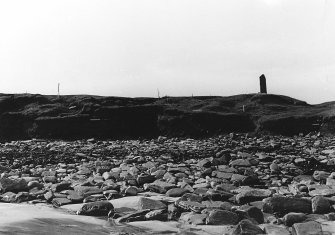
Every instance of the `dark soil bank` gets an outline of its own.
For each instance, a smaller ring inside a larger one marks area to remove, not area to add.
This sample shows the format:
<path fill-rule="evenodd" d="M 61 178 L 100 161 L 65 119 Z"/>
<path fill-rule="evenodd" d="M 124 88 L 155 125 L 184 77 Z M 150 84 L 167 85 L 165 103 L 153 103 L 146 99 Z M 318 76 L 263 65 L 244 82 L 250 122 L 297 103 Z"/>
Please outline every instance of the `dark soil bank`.
<path fill-rule="evenodd" d="M 155 98 L 135 98 L 107 97 L 80 95 L 72 96 L 49 96 L 26 94 L 0 94 L 0 139 L 5 140 L 31 138 L 62 138 L 66 139 L 85 138 L 125 138 L 154 137 L 159 135 L 178 136 L 190 136 L 194 137 L 232 132 L 257 132 L 290 135 L 315 131 L 331 134 L 335 133 L 335 103 L 331 102 L 318 105 L 310 105 L 305 102 L 284 96 L 259 94 L 251 94 L 226 97 L 164 97 L 159 99 Z"/>

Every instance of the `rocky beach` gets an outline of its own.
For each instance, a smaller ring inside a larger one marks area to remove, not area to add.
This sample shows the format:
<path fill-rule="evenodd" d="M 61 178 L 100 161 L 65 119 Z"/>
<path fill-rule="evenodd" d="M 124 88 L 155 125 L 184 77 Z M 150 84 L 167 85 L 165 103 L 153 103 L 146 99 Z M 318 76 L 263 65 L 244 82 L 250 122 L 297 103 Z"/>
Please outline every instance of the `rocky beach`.
<path fill-rule="evenodd" d="M 335 234 L 335 160 L 335 138 L 316 133 L 302 134 L 290 137 L 269 135 L 257 135 L 232 133 L 205 138 L 167 137 L 160 136 L 153 139 L 131 140 L 102 140 L 90 139 L 73 141 L 36 139 L 2 143 L 0 147 L 1 165 L 1 177 L 0 182 L 1 196 L 0 231 L 5 234 L 43 234 L 47 232 L 53 234 L 247 234 Z"/>
<path fill-rule="evenodd" d="M 95 1 L 70 0 L 62 1 L 24 0 L 0 1 L 0 235 L 269 235 L 335 235 L 335 1 L 295 0 L 211 1 L 195 0 L 159 1 L 155 0 Z"/>

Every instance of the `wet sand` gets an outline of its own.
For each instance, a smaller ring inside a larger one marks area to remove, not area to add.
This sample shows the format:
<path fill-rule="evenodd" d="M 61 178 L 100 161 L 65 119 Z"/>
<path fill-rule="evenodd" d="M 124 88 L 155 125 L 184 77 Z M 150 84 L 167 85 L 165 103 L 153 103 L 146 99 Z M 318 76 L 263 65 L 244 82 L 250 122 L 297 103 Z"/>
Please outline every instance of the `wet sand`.
<path fill-rule="evenodd" d="M 112 221 L 107 220 L 107 218 L 98 218 L 87 216 L 79 216 L 68 210 L 62 209 L 57 209 L 41 204 L 36 205 L 22 204 L 16 204 L 0 203 L 0 234 L 25 234 L 32 235 L 39 234 L 60 235 L 77 234 L 86 235 L 90 234 L 103 235 L 108 234 L 108 235 L 131 234 L 142 235 L 149 234 L 153 235 L 162 234 L 186 234 L 190 235 L 205 234 L 222 234 L 230 228 L 229 226 L 194 226 L 184 225 L 174 221 L 169 222 L 153 221 L 145 221 L 133 222 L 126 224 L 116 224 Z M 119 207 L 123 206 L 126 200 L 119 200 Z M 134 206 L 136 203 L 128 204 Z"/>
<path fill-rule="evenodd" d="M 69 214 L 62 210 L 56 209 L 43 205 L 14 204 L 0 203 L 0 234 L 99 234 L 110 234 L 110 230 L 105 227 L 106 224 L 106 220 L 90 217 L 80 216 Z"/>

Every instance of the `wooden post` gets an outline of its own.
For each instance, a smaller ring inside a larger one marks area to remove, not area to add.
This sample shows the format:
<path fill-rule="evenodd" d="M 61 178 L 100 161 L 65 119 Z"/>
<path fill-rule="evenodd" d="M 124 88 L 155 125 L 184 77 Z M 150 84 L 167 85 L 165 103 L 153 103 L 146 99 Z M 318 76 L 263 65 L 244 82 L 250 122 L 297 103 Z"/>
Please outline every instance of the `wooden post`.
<path fill-rule="evenodd" d="M 60 83 L 58 83 L 58 99 L 60 96 Z"/>

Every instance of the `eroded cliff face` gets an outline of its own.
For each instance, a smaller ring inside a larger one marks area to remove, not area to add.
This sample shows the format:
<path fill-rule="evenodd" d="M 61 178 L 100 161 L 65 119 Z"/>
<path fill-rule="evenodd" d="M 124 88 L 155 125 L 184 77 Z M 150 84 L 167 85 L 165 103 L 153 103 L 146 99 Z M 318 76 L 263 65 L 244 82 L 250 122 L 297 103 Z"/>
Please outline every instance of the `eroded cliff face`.
<path fill-rule="evenodd" d="M 160 132 L 165 135 L 178 136 L 186 135 L 197 136 L 203 136 L 223 133 L 236 132 L 251 132 L 255 130 L 255 125 L 250 116 L 246 114 L 240 113 L 226 113 L 204 112 L 181 112 L 183 111 L 172 112 L 167 111 L 159 115 L 157 124 Z"/>
<path fill-rule="evenodd" d="M 159 135 L 180 136 L 192 136 L 197 137 L 232 132 L 262 132 L 289 135 L 319 131 L 330 134 L 335 134 L 335 109 L 333 103 L 322 104 L 313 106 L 301 101 L 288 97 L 275 95 L 251 94 L 226 97 L 166 97 L 158 99 L 152 98 L 131 98 L 87 96 L 64 96 L 60 97 L 25 94 L 10 95 L 6 94 L 0 94 L 0 139 L 4 140 L 32 138 L 62 138 L 67 139 L 90 138 L 123 138 L 154 137 Z"/>

